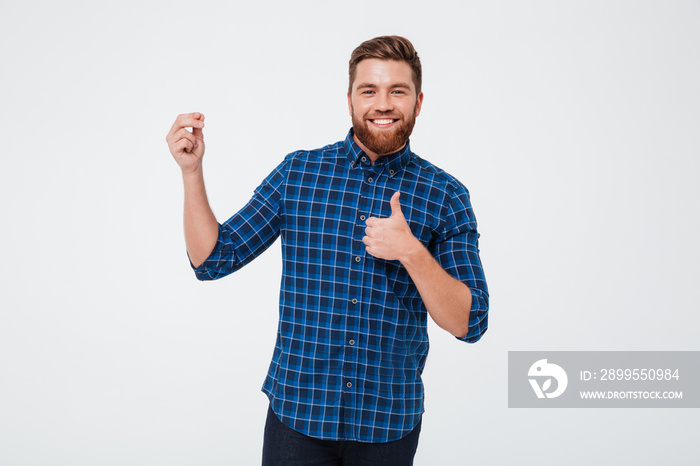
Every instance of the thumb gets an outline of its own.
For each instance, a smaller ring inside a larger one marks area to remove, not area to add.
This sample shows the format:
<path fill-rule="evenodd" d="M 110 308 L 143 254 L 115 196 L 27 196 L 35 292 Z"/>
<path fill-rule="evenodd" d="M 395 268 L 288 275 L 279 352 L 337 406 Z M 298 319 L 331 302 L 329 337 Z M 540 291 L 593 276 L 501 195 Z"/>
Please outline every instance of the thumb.
<path fill-rule="evenodd" d="M 203 132 L 202 127 L 193 127 L 193 129 L 192 133 L 198 141 L 199 140 L 203 140 Z M 198 112 L 194 114 L 195 119 L 197 119 L 201 122 L 203 127 L 204 121 L 204 115 Z"/>
<path fill-rule="evenodd" d="M 391 198 L 390 202 L 391 210 L 391 216 L 398 216 L 403 217 L 403 214 L 399 199 L 400 197 L 400 193 L 398 190 Z"/>

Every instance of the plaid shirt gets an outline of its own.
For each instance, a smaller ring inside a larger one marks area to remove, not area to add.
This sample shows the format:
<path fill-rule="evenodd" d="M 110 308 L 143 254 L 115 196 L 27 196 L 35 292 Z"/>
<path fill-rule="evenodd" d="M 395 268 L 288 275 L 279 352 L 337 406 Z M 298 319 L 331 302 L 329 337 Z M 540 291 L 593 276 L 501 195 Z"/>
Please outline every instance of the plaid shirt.
<path fill-rule="evenodd" d="M 422 415 L 424 394 L 421 377 L 428 351 L 427 310 L 406 269 L 397 261 L 386 261 L 367 254 L 362 240 L 367 217 L 388 217 L 391 212 L 389 200 L 394 192 L 401 191 L 402 210 L 414 235 L 423 243 L 448 273 L 467 285 L 473 295 L 468 334 L 462 340 L 475 343 L 487 329 L 488 292 L 478 252 L 476 222 L 466 188 L 452 176 L 412 153 L 409 145 L 394 155 L 381 158 L 373 165 L 352 138 L 352 129 L 345 140 L 316 150 L 293 152 L 263 181 L 245 207 L 219 227 L 218 241 L 209 258 L 194 271 L 200 280 L 218 279 L 243 267 L 281 236 L 283 262 L 277 339 L 269 371 L 262 389 L 269 396 L 273 410 L 287 426 L 309 436 L 331 440 L 354 440 L 366 442 L 385 442 L 399 439 L 414 428 Z"/>

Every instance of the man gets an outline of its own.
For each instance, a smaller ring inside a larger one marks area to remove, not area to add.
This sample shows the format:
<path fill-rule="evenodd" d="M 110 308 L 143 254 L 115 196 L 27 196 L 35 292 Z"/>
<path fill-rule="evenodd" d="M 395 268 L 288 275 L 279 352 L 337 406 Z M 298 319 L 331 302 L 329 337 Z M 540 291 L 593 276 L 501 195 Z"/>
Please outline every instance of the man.
<path fill-rule="evenodd" d="M 466 342 L 476 342 L 487 329 L 488 293 L 478 253 L 476 224 L 467 189 L 456 179 L 411 152 L 408 141 L 423 102 L 420 61 L 411 43 L 403 37 L 387 36 L 366 41 L 353 51 L 350 62 L 348 104 L 353 126 L 345 140 L 317 150 L 292 152 L 261 184 L 245 207 L 220 226 L 208 205 L 202 173 L 204 115 L 198 113 L 179 115 L 167 137 L 170 151 L 181 168 L 185 187 L 185 232 L 187 252 L 199 280 L 216 279 L 238 270 L 282 236 L 283 267 L 277 340 L 263 390 L 270 399 L 263 449 L 263 464 L 347 464 L 412 465 L 418 441 L 423 405 L 422 373 L 428 350 L 427 314 L 441 327 Z"/>

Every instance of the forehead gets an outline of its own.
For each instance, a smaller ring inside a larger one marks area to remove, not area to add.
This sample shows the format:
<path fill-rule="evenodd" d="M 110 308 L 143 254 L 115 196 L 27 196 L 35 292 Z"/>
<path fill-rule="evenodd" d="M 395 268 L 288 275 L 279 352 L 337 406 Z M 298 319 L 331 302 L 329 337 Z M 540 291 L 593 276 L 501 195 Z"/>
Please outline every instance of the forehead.
<path fill-rule="evenodd" d="M 371 84 L 377 86 L 391 86 L 397 84 L 409 84 L 411 89 L 415 91 L 415 86 L 413 82 L 412 70 L 409 64 L 404 61 L 372 59 L 367 59 L 357 63 L 355 78 L 352 88 L 356 88 L 364 84 Z"/>

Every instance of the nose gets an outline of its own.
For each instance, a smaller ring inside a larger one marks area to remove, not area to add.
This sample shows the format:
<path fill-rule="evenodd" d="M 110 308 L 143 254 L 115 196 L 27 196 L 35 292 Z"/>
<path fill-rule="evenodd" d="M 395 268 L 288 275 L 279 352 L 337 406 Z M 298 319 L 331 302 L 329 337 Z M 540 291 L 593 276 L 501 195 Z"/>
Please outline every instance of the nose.
<path fill-rule="evenodd" d="M 375 104 L 375 109 L 381 112 L 385 112 L 393 110 L 393 104 L 390 98 L 390 95 L 386 93 L 378 93 L 377 98 Z"/>

